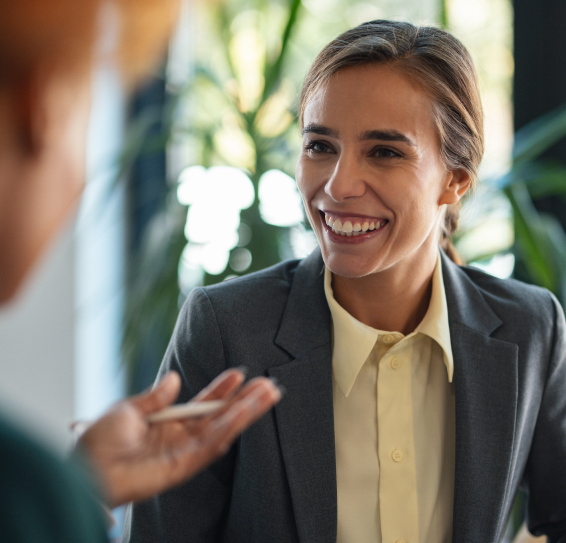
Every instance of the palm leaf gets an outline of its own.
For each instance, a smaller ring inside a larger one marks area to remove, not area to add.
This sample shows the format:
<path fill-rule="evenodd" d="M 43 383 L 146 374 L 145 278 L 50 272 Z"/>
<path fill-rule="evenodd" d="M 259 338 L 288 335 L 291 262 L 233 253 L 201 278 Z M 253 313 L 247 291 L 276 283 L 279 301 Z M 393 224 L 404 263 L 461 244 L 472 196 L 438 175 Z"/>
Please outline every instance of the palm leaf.
<path fill-rule="evenodd" d="M 515 137 L 513 153 L 513 166 L 515 167 L 538 158 L 543 153 L 553 145 L 566 136 L 566 104 L 530 122 L 515 133 Z"/>
<path fill-rule="evenodd" d="M 525 185 L 518 181 L 506 187 L 504 191 L 513 209 L 516 241 L 526 266 L 536 283 L 554 292 L 558 284 L 558 278 L 555 270 L 551 263 L 551 257 L 552 243 L 543 221 L 535 207 Z"/>
<path fill-rule="evenodd" d="M 262 96 L 261 103 L 265 102 L 269 96 L 275 89 L 280 80 L 283 63 L 285 59 L 288 48 L 290 37 L 298 19 L 299 11 L 302 5 L 301 0 L 289 0 L 289 9 L 287 21 L 282 35 L 280 53 L 272 64 L 267 66 L 264 74 L 265 80 L 264 88 Z"/>

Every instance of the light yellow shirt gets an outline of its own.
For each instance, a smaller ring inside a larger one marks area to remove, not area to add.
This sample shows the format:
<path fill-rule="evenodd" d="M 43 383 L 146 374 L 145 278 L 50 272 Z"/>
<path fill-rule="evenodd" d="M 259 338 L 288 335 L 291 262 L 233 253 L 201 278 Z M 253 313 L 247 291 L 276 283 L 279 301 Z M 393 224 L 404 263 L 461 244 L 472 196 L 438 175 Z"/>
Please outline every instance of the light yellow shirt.
<path fill-rule="evenodd" d="M 453 363 L 445 292 L 439 255 L 433 276 L 431 300 L 426 315 L 415 331 L 405 337 L 401 333 L 376 330 L 358 321 L 343 309 L 334 299 L 331 284 L 331 272 L 325 268 L 325 292 L 333 321 L 333 387 L 338 513 L 337 543 L 447 543 L 451 541 L 453 509 L 455 436 L 455 407 L 452 381 Z"/>

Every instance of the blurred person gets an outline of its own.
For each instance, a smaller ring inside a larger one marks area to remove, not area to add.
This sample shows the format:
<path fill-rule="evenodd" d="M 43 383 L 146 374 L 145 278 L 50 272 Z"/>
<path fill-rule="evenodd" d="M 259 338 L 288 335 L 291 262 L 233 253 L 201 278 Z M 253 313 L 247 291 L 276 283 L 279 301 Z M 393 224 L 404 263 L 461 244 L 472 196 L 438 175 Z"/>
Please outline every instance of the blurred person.
<path fill-rule="evenodd" d="M 555 543 L 566 542 L 566 346 L 564 313 L 555 297 L 544 289 L 491 276 L 463 265 L 450 241 L 456 228 L 461 198 L 473 189 L 484 148 L 483 115 L 476 73 L 469 53 L 457 39 L 441 29 L 388 21 L 372 21 L 349 30 L 324 47 L 307 74 L 300 98 L 299 120 L 303 141 L 296 172 L 297 185 L 320 247 L 304 260 L 293 260 L 229 282 L 192 291 L 181 312 L 160 373 L 175 369 L 183 375 L 180 398 L 189 398 L 214 375 L 235 364 L 249 365 L 252 374 L 276 376 L 287 388 L 286 400 L 244 434 L 228 454 L 184 485 L 133 506 L 128 530 L 130 543 L 214 542 L 239 543 L 494 543 L 502 539 L 520 484 L 528 490 L 527 521 L 530 531 Z"/>
<path fill-rule="evenodd" d="M 103 9 L 114 16 L 119 42 L 111 58 L 119 64 L 125 85 L 131 87 L 160 55 L 177 13 L 176 0 L 5 0 L 0 21 L 0 303 L 12 302 L 34 263 L 76 207 L 84 184 L 86 130 L 89 114 L 91 78 Z M 280 390 L 266 378 L 254 379 L 242 387 L 244 373 L 235 368 L 220 375 L 196 397 L 200 400 L 222 399 L 227 401 L 217 413 L 198 419 L 150 424 L 145 418 L 174 402 L 181 386 L 178 373 L 167 374 L 151 391 L 118 403 L 86 430 L 79 440 L 77 454 L 87 460 L 94 486 L 86 480 L 90 477 L 72 462 L 65 463 L 1 416 L 0 421 L 0 540 L 8 542 L 97 542 L 106 540 L 102 509 L 94 496 L 98 495 L 109 507 L 144 498 L 187 479 L 227 450 L 235 437 L 280 399 Z"/>

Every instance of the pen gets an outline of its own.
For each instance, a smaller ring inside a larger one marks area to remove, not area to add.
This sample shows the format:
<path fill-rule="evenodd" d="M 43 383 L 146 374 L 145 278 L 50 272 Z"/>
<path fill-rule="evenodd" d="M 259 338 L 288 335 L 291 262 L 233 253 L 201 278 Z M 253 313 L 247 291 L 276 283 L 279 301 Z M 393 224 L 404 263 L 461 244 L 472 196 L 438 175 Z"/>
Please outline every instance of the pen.
<path fill-rule="evenodd" d="M 199 401 L 195 402 L 191 401 L 183 404 L 175 405 L 166 408 L 150 415 L 146 419 L 148 422 L 153 423 L 168 421 L 193 417 L 199 417 L 211 414 L 224 406 L 226 402 L 221 400 L 215 400 L 211 401 Z"/>

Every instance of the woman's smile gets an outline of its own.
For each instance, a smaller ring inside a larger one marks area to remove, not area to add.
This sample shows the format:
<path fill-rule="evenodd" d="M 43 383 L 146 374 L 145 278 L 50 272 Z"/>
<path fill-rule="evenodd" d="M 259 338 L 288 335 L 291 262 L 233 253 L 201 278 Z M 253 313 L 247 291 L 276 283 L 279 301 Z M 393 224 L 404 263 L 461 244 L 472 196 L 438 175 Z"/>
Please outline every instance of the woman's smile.
<path fill-rule="evenodd" d="M 369 239 L 382 233 L 386 225 L 389 221 L 387 219 L 355 214 L 346 214 L 329 211 L 323 211 L 319 212 L 324 216 L 325 231 L 332 241 L 340 243 L 361 243 Z"/>

